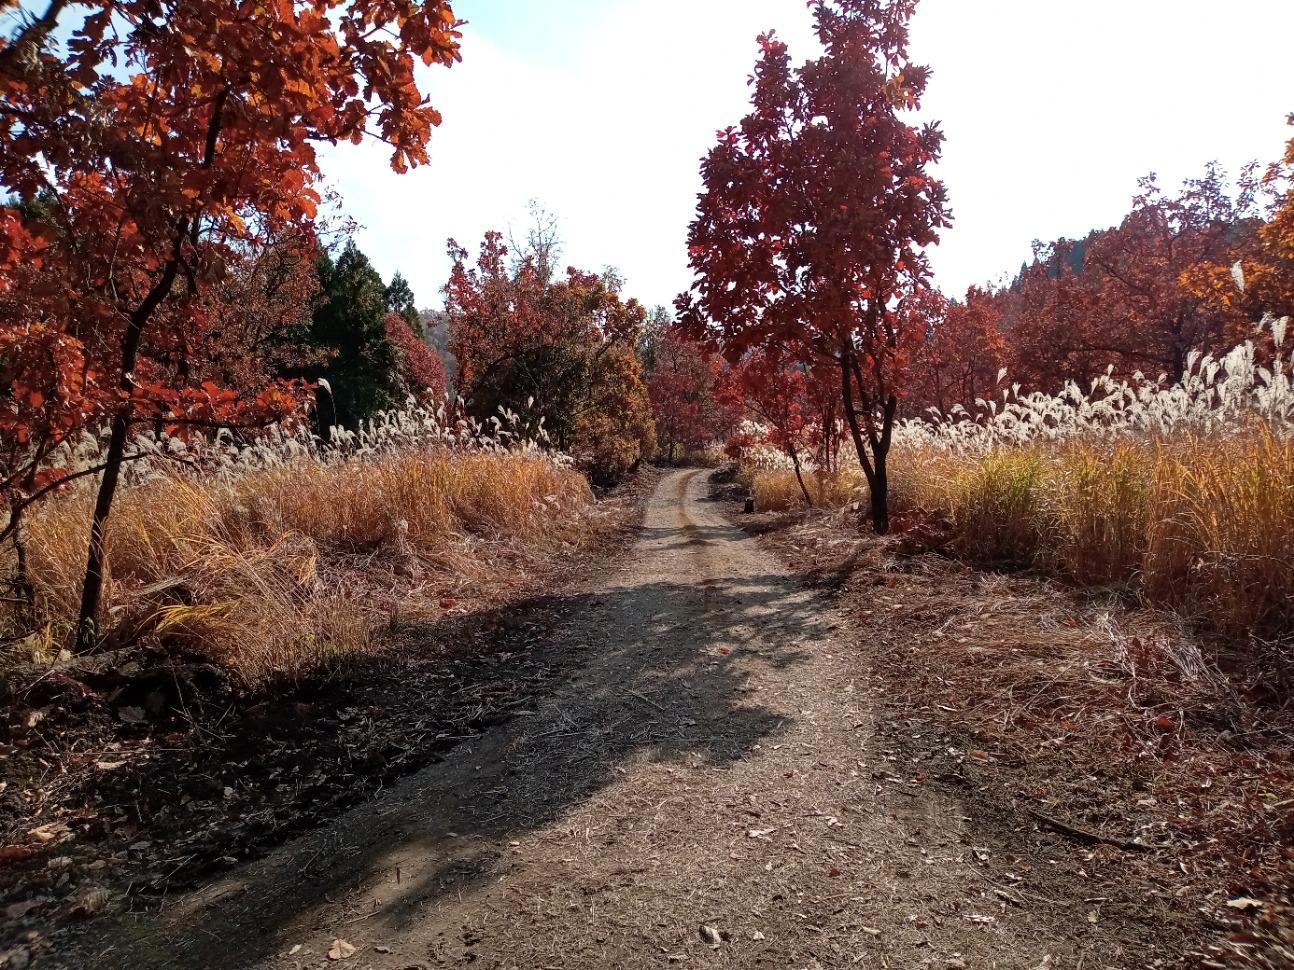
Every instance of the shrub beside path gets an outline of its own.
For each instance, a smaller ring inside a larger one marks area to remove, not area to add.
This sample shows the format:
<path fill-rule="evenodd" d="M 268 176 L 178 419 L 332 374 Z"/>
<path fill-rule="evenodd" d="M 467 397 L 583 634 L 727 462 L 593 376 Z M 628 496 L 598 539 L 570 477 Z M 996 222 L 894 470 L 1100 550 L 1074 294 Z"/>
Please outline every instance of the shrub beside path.
<path fill-rule="evenodd" d="M 70 967 L 318 967 L 631 968 L 644 967 L 1127 967 L 1175 965 L 1186 946 L 1134 886 L 1093 879 L 1071 847 L 1032 836 L 1018 818 L 1002 818 L 961 789 L 926 778 L 877 735 L 880 706 L 843 619 L 822 594 L 809 591 L 755 540 L 731 525 L 707 495 L 707 475 L 692 469 L 665 476 L 649 506 L 642 534 L 620 569 L 565 594 L 569 618 L 554 635 L 588 652 L 589 661 L 571 681 L 381 797 L 213 885 L 145 914 L 100 926 L 54 960 Z"/>

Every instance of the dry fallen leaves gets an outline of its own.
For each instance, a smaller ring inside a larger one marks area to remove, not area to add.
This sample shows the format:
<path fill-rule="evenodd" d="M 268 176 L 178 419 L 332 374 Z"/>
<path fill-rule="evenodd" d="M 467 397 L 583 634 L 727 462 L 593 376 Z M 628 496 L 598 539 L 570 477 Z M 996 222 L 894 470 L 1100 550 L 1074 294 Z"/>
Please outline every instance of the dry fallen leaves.
<path fill-rule="evenodd" d="M 1235 910 L 1245 911 L 1262 908 L 1265 905 L 1263 901 L 1248 897 L 1238 897 L 1227 901 L 1226 906 Z"/>
<path fill-rule="evenodd" d="M 64 823 L 58 822 L 40 826 L 29 831 L 29 835 L 39 842 L 46 843 L 51 842 L 70 832 L 69 826 Z"/>
<path fill-rule="evenodd" d="M 338 938 L 334 940 L 332 945 L 327 954 L 327 958 L 332 961 L 339 961 L 348 959 L 356 953 L 357 948 L 343 939 Z"/>

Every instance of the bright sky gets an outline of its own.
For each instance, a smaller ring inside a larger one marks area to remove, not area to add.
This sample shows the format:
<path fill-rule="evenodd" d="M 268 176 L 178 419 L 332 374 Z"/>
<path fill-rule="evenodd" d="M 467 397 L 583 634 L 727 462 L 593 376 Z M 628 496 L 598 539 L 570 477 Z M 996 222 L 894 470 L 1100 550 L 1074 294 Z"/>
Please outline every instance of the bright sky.
<path fill-rule="evenodd" d="M 799 61 L 813 54 L 809 14 L 802 0 L 457 0 L 455 10 L 466 20 L 462 65 L 424 74 L 424 86 L 446 119 L 433 138 L 431 165 L 399 177 L 389 172 L 382 145 L 342 146 L 329 152 L 324 166 L 362 229 L 359 242 L 386 277 L 400 269 L 411 282 L 422 306 L 439 306 L 448 268 L 444 240 L 452 235 L 472 251 L 487 228 L 524 230 L 528 200 L 535 199 L 560 217 L 566 262 L 591 270 L 614 265 L 627 279 L 626 291 L 648 305 L 667 304 L 690 283 L 684 242 L 700 185 L 698 165 L 718 129 L 738 122 L 745 112 L 758 32 L 775 27 Z M 1127 209 L 1139 176 L 1155 170 L 1166 186 L 1198 173 L 1214 158 L 1233 171 L 1248 160 L 1274 161 L 1292 133 L 1284 122 L 1294 105 L 1287 44 L 1294 35 L 1294 2 L 1284 0 L 1005 0 L 923 0 L 913 23 L 913 56 L 935 70 L 922 115 L 940 120 L 948 139 L 939 173 L 947 182 L 956 222 L 933 255 L 937 283 L 949 294 L 1012 274 L 1029 255 L 1032 240 L 1081 235 L 1116 222 Z"/>

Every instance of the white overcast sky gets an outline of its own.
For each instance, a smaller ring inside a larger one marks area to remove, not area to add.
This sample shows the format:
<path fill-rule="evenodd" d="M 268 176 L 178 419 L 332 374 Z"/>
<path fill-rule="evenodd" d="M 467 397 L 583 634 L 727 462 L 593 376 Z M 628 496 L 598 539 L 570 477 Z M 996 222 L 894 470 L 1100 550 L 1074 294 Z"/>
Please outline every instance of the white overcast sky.
<path fill-rule="evenodd" d="M 359 242 L 387 278 L 398 269 L 410 280 L 422 306 L 439 306 L 448 268 L 444 243 L 451 235 L 472 251 L 487 228 L 523 227 L 530 198 L 560 216 L 566 262 L 591 270 L 613 265 L 625 275 L 627 292 L 647 304 L 667 304 L 690 283 L 684 240 L 700 186 L 698 164 L 717 132 L 745 114 L 757 33 L 775 27 L 800 61 L 814 53 L 805 0 L 456 0 L 455 11 L 465 19 L 462 65 L 424 72 L 422 81 L 445 121 L 433 136 L 432 164 L 400 177 L 390 172 L 382 145 L 341 146 L 325 154 L 325 171 L 362 227 Z M 1013 273 L 1030 254 L 1031 240 L 1077 235 L 1119 221 L 1141 176 L 1154 170 L 1166 185 L 1197 174 L 1214 158 L 1233 171 L 1247 160 L 1273 161 L 1293 132 L 1284 122 L 1294 107 L 1294 76 L 1287 52 L 1294 25 L 1292 0 L 936 0 L 922 0 L 913 24 L 913 56 L 934 69 L 922 116 L 939 119 L 948 138 L 939 172 L 949 188 L 956 223 L 933 253 L 937 284 L 951 295 Z"/>

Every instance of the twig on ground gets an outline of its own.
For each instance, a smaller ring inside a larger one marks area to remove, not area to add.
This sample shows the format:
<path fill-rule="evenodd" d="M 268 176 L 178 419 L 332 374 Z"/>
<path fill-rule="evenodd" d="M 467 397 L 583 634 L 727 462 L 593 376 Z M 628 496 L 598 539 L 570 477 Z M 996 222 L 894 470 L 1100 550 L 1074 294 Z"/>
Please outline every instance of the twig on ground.
<path fill-rule="evenodd" d="M 1109 845 L 1128 851 L 1141 851 L 1146 852 L 1163 850 L 1164 846 L 1146 844 L 1109 837 L 1078 828 L 1033 809 L 1026 809 L 1027 813 L 1044 827 L 1075 840 L 1091 845 Z"/>

